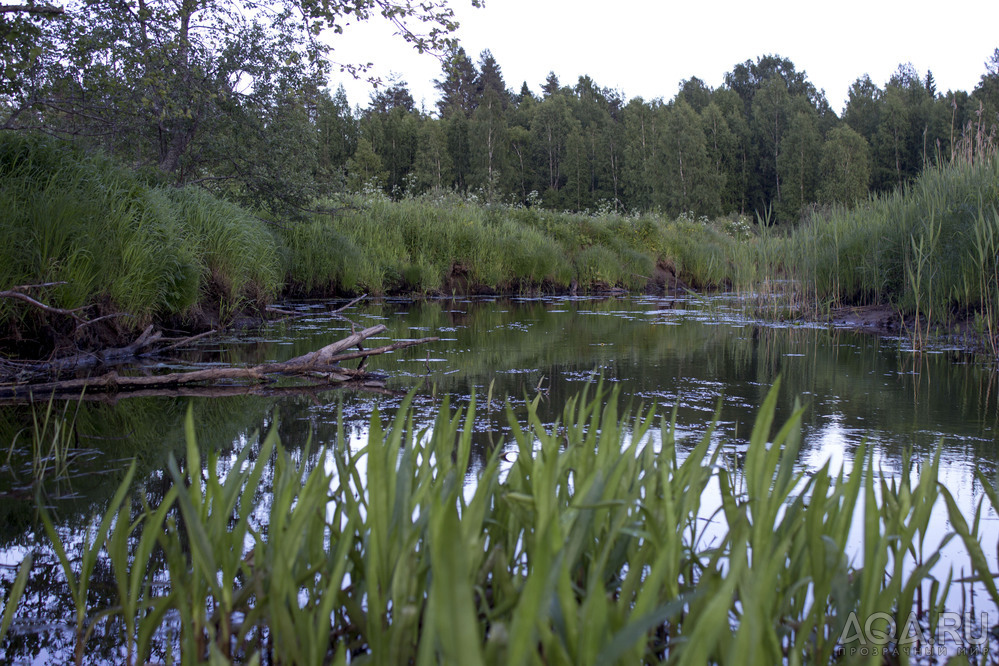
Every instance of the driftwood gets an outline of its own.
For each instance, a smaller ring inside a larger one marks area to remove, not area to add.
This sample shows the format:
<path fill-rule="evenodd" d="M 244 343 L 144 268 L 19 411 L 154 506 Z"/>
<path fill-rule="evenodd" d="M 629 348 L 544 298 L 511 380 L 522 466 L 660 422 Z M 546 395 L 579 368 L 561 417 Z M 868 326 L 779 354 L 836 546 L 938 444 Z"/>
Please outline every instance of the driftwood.
<path fill-rule="evenodd" d="M 0 291 L 0 298 L 12 299 L 19 300 L 45 312 L 71 317 L 79 324 L 84 324 L 87 320 L 80 316 L 78 313 L 89 308 L 89 306 L 71 309 L 65 309 L 53 307 L 39 301 L 25 294 L 22 290 L 34 287 L 48 286 L 59 283 L 49 283 L 46 285 L 28 285 L 18 286 L 8 290 Z"/>
<path fill-rule="evenodd" d="M 342 368 L 336 365 L 340 361 L 380 354 L 438 340 L 434 337 L 401 341 L 373 349 L 341 353 L 386 330 L 385 324 L 362 330 L 320 349 L 284 362 L 267 363 L 249 367 L 213 368 L 148 376 L 134 376 L 120 375 L 113 370 L 100 376 L 29 384 L 14 384 L 0 385 L 0 399 L 67 391 L 86 392 L 102 391 L 113 392 L 128 389 L 145 389 L 182 386 L 232 380 L 268 381 L 271 376 L 279 374 L 322 377 L 328 381 L 343 381 L 365 377 L 364 371 Z M 147 330 L 140 338 L 152 336 Z"/>
<path fill-rule="evenodd" d="M 123 400 L 137 398 L 184 398 L 188 397 L 217 398 L 244 396 L 286 397 L 291 396 L 317 396 L 323 393 L 340 390 L 360 391 L 393 397 L 404 397 L 406 392 L 386 388 L 382 378 L 370 375 L 363 379 L 348 378 L 344 381 L 332 384 L 327 381 L 291 386 L 276 386 L 269 384 L 198 385 L 139 389 L 135 389 L 113 393 L 79 393 L 74 391 L 56 392 L 45 394 L 46 400 L 51 396 L 61 399 L 114 405 Z M 0 397 L 0 405 L 19 405 L 31 402 L 29 395 L 16 397 Z"/>
<path fill-rule="evenodd" d="M 322 311 L 293 311 L 270 305 L 265 307 L 265 311 L 270 313 L 282 315 L 284 319 L 293 319 L 305 317 L 312 317 L 322 315 L 326 315 L 339 316 L 345 319 L 340 313 L 366 298 L 368 294 L 363 294 L 342 306 L 332 310 Z"/>
<path fill-rule="evenodd" d="M 18 377 L 22 381 L 28 381 L 43 376 L 57 376 L 91 369 L 96 367 L 113 365 L 166 352 L 217 332 L 213 330 L 178 340 L 169 340 L 162 337 L 162 333 L 158 331 L 154 332 L 151 324 L 131 343 L 125 346 L 78 354 L 46 361 L 7 361 L 4 374 Z M 164 342 L 171 342 L 166 346 L 156 346 Z"/>

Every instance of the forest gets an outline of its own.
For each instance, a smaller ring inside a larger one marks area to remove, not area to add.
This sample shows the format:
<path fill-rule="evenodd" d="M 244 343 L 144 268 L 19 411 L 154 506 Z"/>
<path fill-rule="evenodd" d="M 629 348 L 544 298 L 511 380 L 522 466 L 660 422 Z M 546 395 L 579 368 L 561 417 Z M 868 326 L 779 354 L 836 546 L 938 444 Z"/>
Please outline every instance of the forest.
<path fill-rule="evenodd" d="M 498 62 L 487 49 L 474 59 L 453 39 L 451 11 L 445 3 L 427 3 L 419 13 L 407 3 L 374 2 L 322 5 L 290 3 L 263 10 L 251 4 L 191 0 L 182 3 L 142 2 L 135 11 L 115 11 L 113 1 L 70 5 L 62 13 L 13 14 L 4 19 L 6 66 L 0 86 L 0 128 L 40 131 L 116 157 L 155 184 L 178 186 L 195 184 L 273 218 L 288 219 L 309 215 L 318 201 L 346 192 L 380 190 L 395 199 L 427 193 L 456 192 L 486 202 L 542 206 L 557 211 L 690 213 L 711 218 L 740 213 L 793 224 L 817 205 L 854 202 L 912 181 L 924 168 L 975 155 L 993 144 L 999 107 L 999 48 L 985 65 L 979 85 L 972 91 L 938 91 L 933 75 L 903 63 L 883 85 L 859 75 L 840 114 L 792 60 L 771 54 L 734 64 L 718 89 L 693 76 L 656 99 L 629 98 L 585 76 L 565 85 L 554 71 L 542 82 L 508 83 Z M 365 67 L 338 63 L 326 35 L 378 11 L 403 26 L 402 34 L 420 50 L 436 50 L 442 61 L 435 108 L 418 108 L 404 80 L 380 82 L 365 108 L 351 107 L 337 79 L 365 75 Z"/>

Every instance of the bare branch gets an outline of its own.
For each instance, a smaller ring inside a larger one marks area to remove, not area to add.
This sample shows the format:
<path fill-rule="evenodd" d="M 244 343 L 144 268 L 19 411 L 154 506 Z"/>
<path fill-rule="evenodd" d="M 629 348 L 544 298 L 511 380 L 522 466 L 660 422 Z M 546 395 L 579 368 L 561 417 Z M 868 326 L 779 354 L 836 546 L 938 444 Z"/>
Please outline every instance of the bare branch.
<path fill-rule="evenodd" d="M 68 316 L 82 324 L 86 321 L 76 313 L 91 307 L 85 306 L 73 309 L 65 309 L 52 307 L 34 299 L 18 290 L 17 289 L 24 287 L 14 287 L 12 290 L 0 291 L 0 298 L 8 298 L 22 301 L 34 307 L 50 313 Z"/>
<path fill-rule="evenodd" d="M 64 8 L 51 5 L 0 5 L 0 14 L 7 13 L 21 13 L 53 16 L 61 15 L 65 12 Z"/>

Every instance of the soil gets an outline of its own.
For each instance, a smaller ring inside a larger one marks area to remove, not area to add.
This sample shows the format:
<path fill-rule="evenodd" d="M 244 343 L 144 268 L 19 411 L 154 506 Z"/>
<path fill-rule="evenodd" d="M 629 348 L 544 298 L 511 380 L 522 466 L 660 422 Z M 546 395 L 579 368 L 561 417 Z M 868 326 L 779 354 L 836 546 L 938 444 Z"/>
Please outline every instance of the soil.
<path fill-rule="evenodd" d="M 674 265 L 660 260 L 657 264 L 653 273 L 646 286 L 645 293 L 663 293 L 679 291 L 686 291 L 690 289 L 688 285 L 678 277 Z"/>
<path fill-rule="evenodd" d="M 862 306 L 842 307 L 834 309 L 823 320 L 837 327 L 842 327 L 875 333 L 896 334 L 901 331 L 903 322 L 897 311 L 890 306 L 876 305 Z"/>
<path fill-rule="evenodd" d="M 950 322 L 945 327 L 931 322 L 928 328 L 925 318 L 921 318 L 918 323 L 913 315 L 903 316 L 893 307 L 881 305 L 870 306 L 852 306 L 833 309 L 827 316 L 819 317 L 819 321 L 841 328 L 847 328 L 863 332 L 885 335 L 901 336 L 909 338 L 917 336 L 917 330 L 923 333 L 923 338 L 931 346 L 946 346 L 977 354 L 986 354 L 996 357 L 999 346 L 999 336 L 990 340 L 989 334 L 983 334 L 975 324 L 975 312 L 951 313 Z"/>

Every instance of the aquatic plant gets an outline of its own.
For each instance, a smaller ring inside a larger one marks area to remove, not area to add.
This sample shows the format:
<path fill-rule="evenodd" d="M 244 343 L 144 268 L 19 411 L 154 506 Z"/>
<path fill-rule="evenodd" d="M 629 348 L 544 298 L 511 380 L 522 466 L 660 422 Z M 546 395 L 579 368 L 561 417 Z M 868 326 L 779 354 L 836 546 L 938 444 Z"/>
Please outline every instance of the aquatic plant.
<path fill-rule="evenodd" d="M 870 450 L 861 446 L 850 471 L 824 466 L 810 477 L 796 470 L 801 408 L 775 432 L 776 386 L 763 401 L 743 460 L 733 456 L 708 427 L 697 444 L 681 457 L 669 422 L 654 428 L 652 409 L 620 413 L 617 394 L 599 387 L 567 401 L 560 422 L 548 427 L 538 418 L 536 398 L 520 420 L 508 406 L 511 446 L 497 448 L 479 469 L 469 469 L 476 404 L 453 411 L 445 400 L 432 427 L 417 430 L 406 400 L 386 429 L 378 412 L 372 414 L 366 446 L 351 451 L 341 425 L 336 442 L 316 455 L 293 455 L 282 447 L 275 432 L 226 461 L 198 449 L 193 417 L 187 421 L 187 466 L 169 462 L 170 487 L 157 507 L 149 505 L 128 474 L 102 518 L 96 519 L 73 554 L 46 512 L 42 516 L 76 609 L 73 654 L 83 664 L 92 627 L 101 622 L 120 628 L 124 663 L 145 663 L 152 658 L 169 663 L 343 663 L 364 658 L 376 663 L 752 663 L 831 663 L 835 659 L 871 662 L 841 640 L 849 617 L 879 618 L 878 629 L 919 609 L 931 632 L 951 583 L 935 576 L 941 544 L 927 540 L 930 514 L 937 500 L 940 451 L 917 467 L 908 457 L 893 478 L 875 470 Z M 109 604 L 95 607 L 87 588 L 96 562 L 106 562 L 114 582 Z M 862 536 L 858 556 L 847 555 L 852 530 Z M 983 558 L 972 558 L 977 576 L 989 576 Z M 955 524 L 958 534 L 973 541 L 977 532 Z"/>
<path fill-rule="evenodd" d="M 657 265 L 675 266 L 681 279 L 698 288 L 747 283 L 753 273 L 753 252 L 745 251 L 738 241 L 713 224 L 651 215 L 634 218 L 611 213 L 595 216 L 495 204 L 484 205 L 453 198 L 423 197 L 392 201 L 380 196 L 365 196 L 319 206 L 338 211 L 332 216 L 318 216 L 306 224 L 293 226 L 281 232 L 289 249 L 289 280 L 298 294 L 316 287 L 329 291 L 424 292 L 482 287 L 502 291 L 568 289 L 573 282 L 581 289 L 615 287 L 640 290 L 651 280 Z"/>
<path fill-rule="evenodd" d="M 850 208 L 838 206 L 815 211 L 801 227 L 786 235 L 769 237 L 759 253 L 761 274 L 767 277 L 786 276 L 795 282 L 794 287 L 812 303 L 826 303 L 833 306 L 875 304 L 890 305 L 914 319 L 910 331 L 916 345 L 921 347 L 935 321 L 947 326 L 977 313 L 987 334 L 987 347 L 995 348 L 996 317 L 997 233 L 999 226 L 999 159 L 961 162 L 925 170 L 913 183 Z"/>
<path fill-rule="evenodd" d="M 278 244 L 263 222 L 242 209 L 197 189 L 169 190 L 145 184 L 127 168 L 97 154 L 91 154 L 49 139 L 9 132 L 0 137 L 0 206 L 5 211 L 0 226 L 5 242 L 0 250 L 0 290 L 19 285 L 43 285 L 31 294 L 54 307 L 98 306 L 106 312 L 128 313 L 120 322 L 123 327 L 139 328 L 154 319 L 187 314 L 201 295 L 210 304 L 221 298 L 225 303 L 270 300 L 280 291 L 285 278 Z M 45 339 L 47 317 L 14 301 L 0 299 L 0 323 L 28 338 Z"/>

